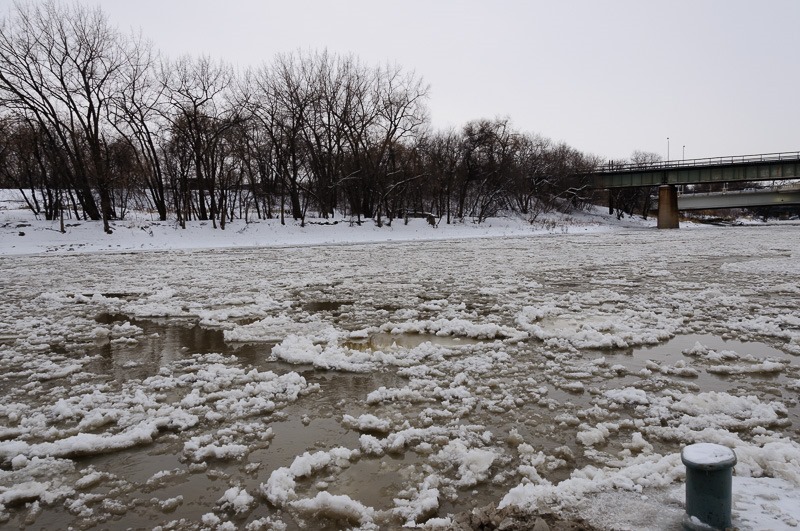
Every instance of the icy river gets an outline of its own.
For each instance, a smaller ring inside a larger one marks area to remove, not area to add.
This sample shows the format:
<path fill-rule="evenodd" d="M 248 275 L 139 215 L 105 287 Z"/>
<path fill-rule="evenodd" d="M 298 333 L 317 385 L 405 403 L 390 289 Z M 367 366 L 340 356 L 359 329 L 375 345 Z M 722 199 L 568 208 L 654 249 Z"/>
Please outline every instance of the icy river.
<path fill-rule="evenodd" d="M 735 523 L 742 529 L 765 528 L 752 514 L 768 513 L 773 529 L 800 527 L 780 502 L 800 487 L 800 368 L 800 227 L 794 226 L 640 230 L 608 234 L 293 248 L 0 257 L 0 525 L 12 528 L 315 529 L 371 529 L 476 527 L 506 521 L 523 528 L 541 514 L 584 520 L 600 529 L 676 529 L 682 513 L 682 445 L 715 441 L 737 452 Z"/>

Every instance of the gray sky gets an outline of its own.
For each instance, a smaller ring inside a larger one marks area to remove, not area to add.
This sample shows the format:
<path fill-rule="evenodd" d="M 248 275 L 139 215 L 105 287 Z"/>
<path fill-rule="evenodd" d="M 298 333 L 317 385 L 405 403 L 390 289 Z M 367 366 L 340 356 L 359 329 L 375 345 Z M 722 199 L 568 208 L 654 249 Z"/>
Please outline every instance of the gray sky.
<path fill-rule="evenodd" d="M 139 28 L 167 55 L 208 53 L 243 67 L 271 60 L 277 52 L 324 48 L 337 53 L 353 53 L 369 64 L 388 61 L 416 71 L 431 85 L 430 110 L 434 128 L 459 127 L 474 118 L 510 117 L 516 128 L 561 140 L 581 150 L 611 158 L 628 157 L 635 148 L 666 155 L 669 136 L 670 158 L 695 157 L 800 150 L 800 1 L 796 0 L 529 0 L 397 0 L 390 2 L 379 0 L 105 0 L 99 3 L 121 29 Z M 11 0 L 0 0 L 5 12 Z"/>

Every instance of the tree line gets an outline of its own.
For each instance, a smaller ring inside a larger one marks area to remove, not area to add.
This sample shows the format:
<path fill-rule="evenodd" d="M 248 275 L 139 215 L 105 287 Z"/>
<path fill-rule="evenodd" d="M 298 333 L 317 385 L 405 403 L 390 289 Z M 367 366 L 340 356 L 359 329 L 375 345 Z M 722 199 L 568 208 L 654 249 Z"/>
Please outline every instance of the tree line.
<path fill-rule="evenodd" d="M 103 221 L 104 230 L 134 207 L 150 210 L 159 220 L 175 219 L 183 228 L 189 220 L 208 220 L 222 230 L 229 221 L 290 217 L 303 223 L 308 215 L 326 218 L 341 215 L 382 225 L 401 217 L 424 215 L 447 223 L 468 218 L 479 222 L 499 213 L 517 213 L 533 220 L 544 211 L 581 205 L 591 199 L 591 191 L 579 175 L 597 165 L 598 159 L 539 135 L 517 131 L 506 118 L 473 120 L 457 130 L 436 131 L 431 128 L 426 104 L 430 87 L 417 75 L 396 65 L 368 66 L 355 57 L 320 51 L 302 51 L 279 55 L 260 66 L 237 71 L 228 63 L 205 56 L 162 57 L 143 36 L 119 32 L 99 7 L 50 1 L 34 4 L 15 3 L 0 25 L 0 184 L 22 190 L 30 209 L 47 220 L 69 217 Z"/>

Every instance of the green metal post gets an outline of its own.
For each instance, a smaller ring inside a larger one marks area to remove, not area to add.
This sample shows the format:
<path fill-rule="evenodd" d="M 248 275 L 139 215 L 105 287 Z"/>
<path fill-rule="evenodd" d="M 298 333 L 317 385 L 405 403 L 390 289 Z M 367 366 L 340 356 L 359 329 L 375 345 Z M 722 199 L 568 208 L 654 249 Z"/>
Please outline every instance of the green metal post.
<path fill-rule="evenodd" d="M 732 528 L 731 516 L 732 506 L 732 471 L 737 459 L 733 450 L 721 445 L 706 443 L 699 443 L 685 447 L 681 453 L 682 461 L 686 467 L 686 512 L 683 524 L 685 529 L 693 531 L 722 531 Z"/>

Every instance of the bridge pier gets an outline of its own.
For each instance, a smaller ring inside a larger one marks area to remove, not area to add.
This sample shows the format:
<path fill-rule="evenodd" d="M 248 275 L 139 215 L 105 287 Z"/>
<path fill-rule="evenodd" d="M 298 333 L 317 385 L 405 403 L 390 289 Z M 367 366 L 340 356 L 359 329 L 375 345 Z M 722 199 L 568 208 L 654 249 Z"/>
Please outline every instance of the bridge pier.
<path fill-rule="evenodd" d="M 658 212 L 657 227 L 660 229 L 675 229 L 679 228 L 678 194 L 675 185 L 661 185 L 659 188 L 659 195 Z"/>

